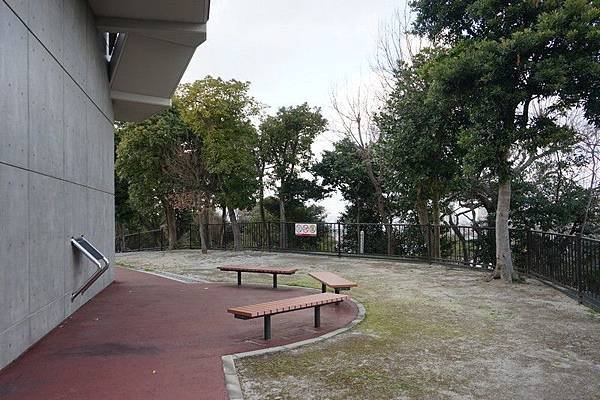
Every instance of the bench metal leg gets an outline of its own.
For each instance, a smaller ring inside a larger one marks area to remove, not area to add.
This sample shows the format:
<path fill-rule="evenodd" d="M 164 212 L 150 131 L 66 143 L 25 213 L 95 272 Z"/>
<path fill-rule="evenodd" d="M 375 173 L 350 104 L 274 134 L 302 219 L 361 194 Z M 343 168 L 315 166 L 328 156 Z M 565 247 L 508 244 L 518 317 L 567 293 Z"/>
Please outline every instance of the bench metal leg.
<path fill-rule="evenodd" d="M 273 288 L 277 288 L 277 274 L 273 274 Z"/>
<path fill-rule="evenodd" d="M 264 340 L 270 340 L 271 338 L 271 317 L 270 315 L 266 315 L 264 318 Z"/>
<path fill-rule="evenodd" d="M 315 328 L 319 328 L 320 326 L 320 306 L 316 306 L 314 309 L 314 324 Z"/>
<path fill-rule="evenodd" d="M 327 287 L 323 282 L 321 287 L 322 293 L 326 293 L 327 291 Z"/>
<path fill-rule="evenodd" d="M 237 285 L 240 286 L 241 286 L 242 282 L 242 276 L 241 271 L 237 271 Z"/>

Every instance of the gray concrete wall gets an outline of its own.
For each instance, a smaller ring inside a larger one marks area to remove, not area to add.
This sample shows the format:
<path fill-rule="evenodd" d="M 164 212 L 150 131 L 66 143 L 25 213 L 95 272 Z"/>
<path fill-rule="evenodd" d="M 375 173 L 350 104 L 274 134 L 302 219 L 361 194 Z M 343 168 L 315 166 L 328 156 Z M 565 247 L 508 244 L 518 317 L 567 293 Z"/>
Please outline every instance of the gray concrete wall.
<path fill-rule="evenodd" d="M 114 270 L 108 272 L 72 304 L 70 298 L 72 291 L 90 276 L 95 268 L 73 250 L 69 241 L 72 236 L 86 235 L 114 263 L 114 206 L 112 105 L 110 99 L 101 37 L 96 30 L 94 17 L 85 0 L 0 0 L 0 368 L 8 364 L 111 282 Z"/>

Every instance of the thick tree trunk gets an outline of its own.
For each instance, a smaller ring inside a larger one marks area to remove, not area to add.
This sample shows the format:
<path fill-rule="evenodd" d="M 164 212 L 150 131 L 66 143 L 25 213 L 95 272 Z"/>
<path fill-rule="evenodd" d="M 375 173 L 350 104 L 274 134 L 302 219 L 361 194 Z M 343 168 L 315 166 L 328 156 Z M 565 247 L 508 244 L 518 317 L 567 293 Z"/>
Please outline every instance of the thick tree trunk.
<path fill-rule="evenodd" d="M 175 249 L 177 241 L 176 211 L 169 202 L 165 200 L 162 201 L 165 213 L 165 218 L 167 227 L 168 237 L 168 249 L 171 250 Z"/>
<path fill-rule="evenodd" d="M 206 230 L 208 211 L 207 207 L 203 207 L 199 212 L 199 232 L 201 244 L 201 250 L 203 254 L 207 254 L 208 250 L 208 240 Z"/>
<path fill-rule="evenodd" d="M 515 275 L 513 268 L 511 249 L 510 246 L 509 217 L 511 194 L 511 183 L 509 177 L 499 183 L 498 194 L 498 199 L 496 213 L 496 222 L 495 226 L 496 234 L 496 267 L 492 277 L 495 278 L 501 277 L 506 283 L 511 283 Z"/>
<path fill-rule="evenodd" d="M 238 251 L 242 250 L 241 235 L 240 229 L 235 212 L 235 210 L 231 207 L 227 207 L 228 209 L 229 218 L 232 225 L 232 229 L 234 241 L 234 251 Z"/>
<path fill-rule="evenodd" d="M 285 210 L 285 205 L 280 195 L 279 199 L 280 217 L 280 248 L 282 249 L 286 249 L 287 247 L 287 228 Z"/>
<path fill-rule="evenodd" d="M 125 247 L 125 229 L 124 225 L 120 223 L 116 223 L 115 225 L 116 237 L 116 252 L 118 253 L 123 251 Z"/>

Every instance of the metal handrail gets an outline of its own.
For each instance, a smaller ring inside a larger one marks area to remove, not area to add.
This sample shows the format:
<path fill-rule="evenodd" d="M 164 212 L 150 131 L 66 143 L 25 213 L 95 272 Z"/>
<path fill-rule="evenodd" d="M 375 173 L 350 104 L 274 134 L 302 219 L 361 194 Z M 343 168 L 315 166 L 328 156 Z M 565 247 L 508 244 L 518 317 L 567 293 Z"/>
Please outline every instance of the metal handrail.
<path fill-rule="evenodd" d="M 72 293 L 71 299 L 72 303 L 78 295 L 82 294 L 105 272 L 109 269 L 110 263 L 108 259 L 95 247 L 82 235 L 80 238 L 71 238 L 71 244 L 80 251 L 91 261 L 98 267 L 97 271 L 80 287 Z"/>

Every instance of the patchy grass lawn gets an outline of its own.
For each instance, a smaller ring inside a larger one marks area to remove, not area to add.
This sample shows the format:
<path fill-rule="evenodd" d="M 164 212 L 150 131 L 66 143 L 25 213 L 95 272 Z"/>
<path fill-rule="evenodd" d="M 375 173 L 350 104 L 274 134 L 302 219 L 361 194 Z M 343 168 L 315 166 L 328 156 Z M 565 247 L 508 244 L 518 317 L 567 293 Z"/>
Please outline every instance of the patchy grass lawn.
<path fill-rule="evenodd" d="M 500 282 L 486 283 L 480 272 L 447 268 L 442 266 L 349 258 L 324 257 L 274 253 L 244 252 L 212 252 L 207 256 L 195 251 L 175 251 L 118 255 L 118 262 L 129 267 L 180 274 L 194 279 L 235 282 L 235 274 L 216 271 L 217 265 L 248 264 L 295 266 L 301 270 L 293 277 L 279 277 L 280 284 L 320 288 L 319 284 L 305 274 L 315 270 L 331 271 L 358 282 L 360 286 L 349 293 L 366 306 L 366 319 L 353 330 L 324 342 L 285 353 L 244 359 L 236 363 L 246 399 L 517 399 L 597 399 L 600 392 L 600 316 L 553 289 L 531 279 L 525 284 L 508 286 Z M 243 274 L 246 282 L 270 284 L 270 276 Z"/>

